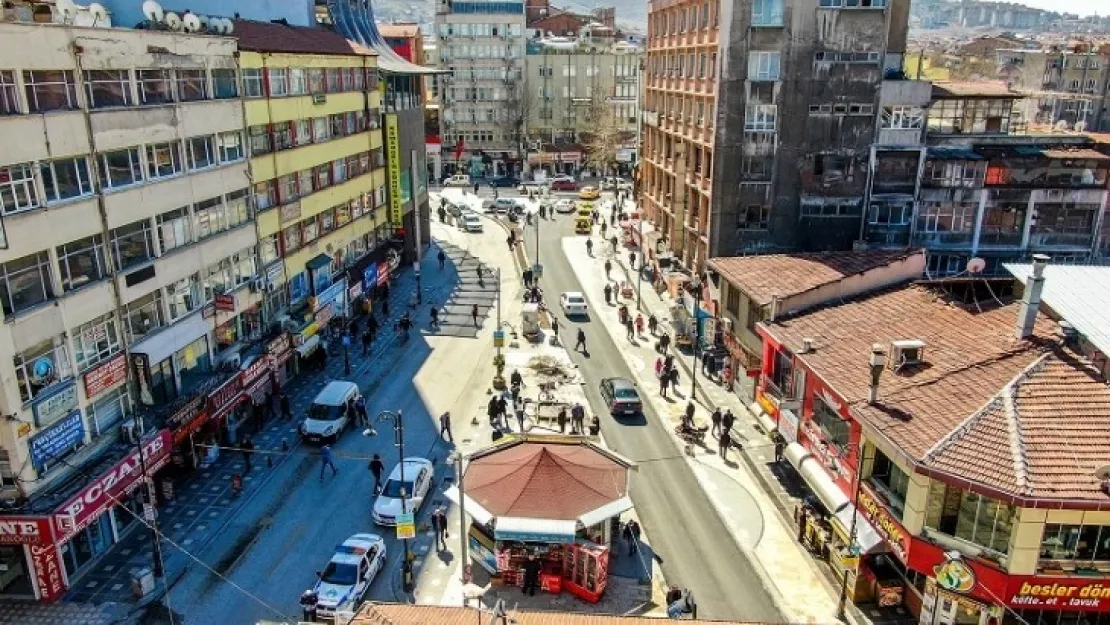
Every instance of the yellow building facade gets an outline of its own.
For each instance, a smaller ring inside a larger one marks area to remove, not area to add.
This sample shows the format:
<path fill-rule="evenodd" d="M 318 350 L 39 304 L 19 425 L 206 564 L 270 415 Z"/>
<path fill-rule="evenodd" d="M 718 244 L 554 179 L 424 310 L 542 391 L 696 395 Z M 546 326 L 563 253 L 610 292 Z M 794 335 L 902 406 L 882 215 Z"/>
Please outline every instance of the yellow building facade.
<path fill-rule="evenodd" d="M 387 212 L 386 174 L 377 57 L 334 33 L 316 30 L 291 44 L 266 32 L 278 28 L 298 33 L 302 30 L 280 25 L 250 23 L 261 32 L 241 37 L 239 62 L 244 86 L 244 103 L 251 182 L 256 207 L 265 319 L 269 322 L 279 321 L 298 334 L 294 340 L 301 345 L 333 318 L 348 314 L 363 295 L 362 264 L 370 264 L 370 256 L 393 235 Z"/>

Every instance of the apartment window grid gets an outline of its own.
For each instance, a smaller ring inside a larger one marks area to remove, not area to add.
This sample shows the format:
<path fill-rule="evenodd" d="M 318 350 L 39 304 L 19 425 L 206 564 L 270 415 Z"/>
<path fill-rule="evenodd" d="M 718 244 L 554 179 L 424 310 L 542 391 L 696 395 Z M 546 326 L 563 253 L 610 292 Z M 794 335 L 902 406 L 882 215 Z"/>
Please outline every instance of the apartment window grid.
<path fill-rule="evenodd" d="M 122 347 L 118 323 L 114 313 L 108 313 L 73 329 L 70 333 L 72 339 L 77 370 L 81 373 L 119 353 Z"/>
<path fill-rule="evenodd" d="M 161 291 L 156 290 L 146 295 L 127 303 L 124 307 L 124 313 L 123 324 L 128 336 L 129 344 L 137 341 L 165 325 L 166 319 Z"/>
<path fill-rule="evenodd" d="M 16 374 L 16 379 L 21 399 L 25 402 L 31 401 L 42 391 L 59 381 L 68 379 L 74 375 L 63 335 L 59 335 L 16 354 L 13 358 Z M 48 380 L 40 381 L 31 371 L 36 362 L 45 358 L 54 363 L 55 370 L 53 375 Z M 38 427 L 45 427 L 50 423 L 38 423 Z"/>
<path fill-rule="evenodd" d="M 174 102 L 173 75 L 172 70 L 164 69 L 141 69 L 136 71 L 136 77 L 138 85 L 141 103 L 145 105 L 159 105 Z"/>
<path fill-rule="evenodd" d="M 175 71 L 176 75 L 177 93 L 179 100 L 183 102 L 196 101 L 208 99 L 208 84 L 205 70 L 201 69 L 179 69 Z"/>
<path fill-rule="evenodd" d="M 134 101 L 132 90 L 130 71 L 126 70 L 90 70 L 85 72 L 86 99 L 90 107 L 94 109 L 133 105 Z"/>
<path fill-rule="evenodd" d="M 884 107 L 882 114 L 882 126 L 884 129 L 899 130 L 909 130 L 920 129 L 924 127 L 925 116 L 925 112 L 922 107 L 914 105 L 896 105 L 891 107 Z"/>
<path fill-rule="evenodd" d="M 274 180 L 255 183 L 253 191 L 258 210 L 271 207 L 275 204 L 286 204 L 345 181 L 335 177 L 335 161 L 318 165 L 312 168 L 280 176 Z M 371 152 L 365 152 L 344 157 L 342 170 L 346 181 L 368 173 L 373 169 L 384 167 L 384 151 L 379 148 Z"/>
<path fill-rule="evenodd" d="M 140 151 L 138 147 L 134 147 L 100 153 L 100 185 L 105 189 L 122 188 L 142 182 L 144 178 L 140 156 Z"/>
<path fill-rule="evenodd" d="M 79 107 L 74 72 L 67 70 L 52 71 L 48 70 L 25 70 L 23 74 L 28 110 L 33 113 L 40 113 L 58 110 L 73 110 Z"/>
<path fill-rule="evenodd" d="M 88 162 L 88 156 L 77 156 L 69 158 L 58 159 L 41 163 L 40 169 L 47 205 L 77 198 L 88 197 L 94 193 Z"/>
<path fill-rule="evenodd" d="M 775 131 L 776 127 L 777 109 L 777 105 L 754 105 L 748 104 L 745 109 L 745 130 L 752 131 Z"/>
<path fill-rule="evenodd" d="M 756 51 L 750 53 L 748 65 L 748 77 L 751 80 L 768 81 L 776 81 L 780 79 L 781 61 L 781 52 L 777 51 Z"/>
<path fill-rule="evenodd" d="M 34 168 L 28 163 L 0 167 L 0 205 L 4 215 L 8 215 L 40 207 L 40 200 L 34 177 Z"/>
<path fill-rule="evenodd" d="M 63 292 L 69 292 L 88 285 L 93 284 L 108 276 L 103 238 L 100 234 L 70 242 L 56 248 L 59 266 Z"/>
<path fill-rule="evenodd" d="M 115 228 L 110 231 L 110 250 L 113 256 L 113 264 L 118 271 L 122 271 L 128 268 L 147 262 L 155 257 L 155 250 L 153 244 L 153 232 L 150 219 L 144 219 L 126 225 Z"/>
<path fill-rule="evenodd" d="M 49 258 L 48 254 L 44 251 L 0 264 L 0 305 L 7 316 L 30 309 L 55 298 Z"/>
<path fill-rule="evenodd" d="M 753 0 L 752 9 L 752 26 L 757 27 L 779 27 L 783 26 L 783 0 Z"/>
<path fill-rule="evenodd" d="M 13 71 L 8 70 L 6 71 L 0 71 L 0 115 L 15 115 L 21 113 L 20 104 L 18 94 L 18 88 L 15 82 L 15 76 Z"/>
<path fill-rule="evenodd" d="M 167 143 L 148 145 L 146 149 L 148 178 L 153 179 L 173 176 L 184 172 L 184 164 L 181 157 L 180 142 L 168 142 Z"/>

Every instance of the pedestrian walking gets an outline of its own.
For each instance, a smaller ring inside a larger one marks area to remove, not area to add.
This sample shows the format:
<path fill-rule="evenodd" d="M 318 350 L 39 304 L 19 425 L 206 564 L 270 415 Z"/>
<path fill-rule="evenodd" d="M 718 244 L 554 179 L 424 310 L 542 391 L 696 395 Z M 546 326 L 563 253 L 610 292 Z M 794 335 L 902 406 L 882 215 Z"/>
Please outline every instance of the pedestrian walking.
<path fill-rule="evenodd" d="M 664 358 L 664 369 L 668 371 L 668 372 L 674 368 L 674 354 L 667 354 Z"/>
<path fill-rule="evenodd" d="M 683 426 L 690 430 L 695 429 L 694 421 L 694 417 L 696 413 L 696 408 L 693 402 L 689 401 L 684 413 Z"/>
<path fill-rule="evenodd" d="M 479 184 L 480 183 L 476 182 L 473 185 L 473 190 L 475 195 L 478 195 L 479 191 Z"/>
<path fill-rule="evenodd" d="M 557 318 L 552 313 L 550 316 L 550 320 L 554 336 L 555 342 L 558 343 L 559 339 L 559 322 Z"/>
<path fill-rule="evenodd" d="M 666 353 L 669 347 L 671 339 L 668 333 L 664 332 L 660 335 L 659 345 L 659 349 L 661 353 Z"/>
<path fill-rule="evenodd" d="M 676 367 L 672 367 L 670 370 L 670 375 L 671 391 L 677 393 L 679 382 L 679 373 Z"/>
<path fill-rule="evenodd" d="M 440 437 L 446 436 L 446 439 L 453 444 L 453 437 L 450 418 L 451 418 L 450 412 L 446 412 L 439 416 L 440 426 Z"/>
<path fill-rule="evenodd" d="M 587 239 L 585 244 L 586 246 L 588 255 L 591 257 L 593 256 L 593 246 L 592 239 Z"/>
<path fill-rule="evenodd" d="M 785 440 L 782 436 L 776 433 L 774 440 L 774 461 L 776 464 L 781 463 L 786 445 Z"/>
<path fill-rule="evenodd" d="M 605 299 L 607 305 L 611 305 L 611 301 L 613 290 L 610 284 L 607 283 L 604 287 L 603 291 Z"/>
<path fill-rule="evenodd" d="M 661 376 L 659 377 L 660 389 L 660 396 L 666 399 L 667 395 L 668 388 L 670 384 L 670 370 L 664 367 Z"/>
<path fill-rule="evenodd" d="M 432 304 L 429 311 L 431 323 L 431 326 L 438 328 L 439 327 L 438 314 L 438 310 L 435 304 Z"/>
<path fill-rule="evenodd" d="M 638 313 L 635 321 L 636 331 L 637 335 L 642 336 L 644 328 L 644 319 L 642 314 Z"/>
<path fill-rule="evenodd" d="M 715 437 L 719 436 L 720 434 L 722 423 L 722 414 L 720 408 L 715 408 L 711 415 L 712 426 L 711 435 Z"/>
<path fill-rule="evenodd" d="M 481 265 L 476 267 L 476 272 L 478 280 L 479 286 L 484 289 L 484 280 L 483 271 Z"/>
<path fill-rule="evenodd" d="M 725 432 L 730 432 L 735 422 L 735 417 L 732 412 L 731 409 L 727 409 L 722 417 L 722 430 Z"/>
<path fill-rule="evenodd" d="M 607 280 L 609 279 L 612 266 L 611 260 L 606 259 L 604 265 L 605 272 Z"/>
<path fill-rule="evenodd" d="M 250 473 L 252 469 L 251 457 L 255 447 L 250 437 L 248 435 L 240 445 L 243 456 L 245 465 L 245 473 Z"/>
<path fill-rule="evenodd" d="M 586 336 L 583 330 L 580 328 L 577 333 L 577 338 L 575 348 L 575 352 L 580 350 L 584 353 L 588 353 L 586 346 Z"/>
<path fill-rule="evenodd" d="M 283 388 L 280 392 L 279 404 L 284 421 L 291 421 L 292 419 L 291 407 L 289 398 Z"/>
<path fill-rule="evenodd" d="M 473 304 L 471 313 L 474 327 L 479 327 L 478 320 L 479 312 L 479 308 L 477 304 Z"/>
<path fill-rule="evenodd" d="M 707 351 L 702 353 L 701 362 L 701 370 L 703 374 L 707 374 L 710 363 L 712 358 L 711 354 Z"/>
<path fill-rule="evenodd" d="M 508 413 L 508 403 L 504 393 L 498 397 L 498 418 L 502 427 L 508 428 L 508 423 L 507 419 Z"/>
<path fill-rule="evenodd" d="M 637 254 L 633 251 L 629 253 L 630 263 L 630 267 L 634 269 L 635 271 L 636 264 Z"/>
<path fill-rule="evenodd" d="M 605 221 L 602 221 L 600 227 L 600 233 L 602 237 L 605 237 L 608 225 Z"/>
<path fill-rule="evenodd" d="M 373 492 L 376 496 L 381 490 L 381 477 L 384 470 L 384 464 L 380 458 L 379 454 L 375 453 L 369 463 L 368 467 L 375 480 L 375 483 Z"/>
<path fill-rule="evenodd" d="M 447 545 L 446 540 L 448 536 L 447 523 L 447 516 L 442 506 L 436 508 L 431 517 L 431 523 L 435 536 L 437 550 L 447 550 Z"/>
<path fill-rule="evenodd" d="M 515 244 L 515 238 L 513 234 L 510 234 L 507 238 L 506 242 L 510 251 L 513 251 Z"/>
<path fill-rule="evenodd" d="M 634 322 L 630 315 L 626 315 L 624 321 L 625 324 L 627 337 L 630 342 L 635 342 L 635 335 Z"/>
<path fill-rule="evenodd" d="M 324 445 L 321 449 L 321 464 L 319 477 L 319 481 L 322 482 L 326 468 L 330 467 L 333 472 L 333 477 L 338 474 L 338 469 L 334 463 L 330 446 Z"/>
<path fill-rule="evenodd" d="M 522 273 L 523 282 L 526 288 L 531 287 L 533 277 L 533 273 L 531 269 L 525 269 Z"/>
<path fill-rule="evenodd" d="M 722 384 L 726 390 L 731 390 L 733 381 L 733 370 L 731 364 L 726 364 L 722 372 L 720 380 Z"/>
<path fill-rule="evenodd" d="M 499 402 L 497 396 L 491 396 L 487 406 L 487 415 L 491 426 L 496 426 L 499 410 Z"/>
<path fill-rule="evenodd" d="M 539 579 L 541 568 L 541 563 L 537 561 L 534 553 L 529 553 L 528 558 L 523 564 L 523 571 L 524 569 L 522 594 L 527 594 L 533 597 L 539 585 Z"/>
<path fill-rule="evenodd" d="M 707 377 L 712 380 L 716 378 L 718 370 L 717 367 L 717 361 L 716 357 L 711 355 L 709 360 L 708 367 L 708 373 Z"/>
<path fill-rule="evenodd" d="M 580 403 L 576 402 L 572 408 L 571 412 L 572 420 L 572 434 L 584 434 L 585 425 L 584 427 L 585 412 L 584 408 Z"/>
<path fill-rule="evenodd" d="M 618 247 L 618 237 L 614 236 L 610 238 L 610 243 L 612 247 L 612 251 L 615 253 L 617 251 Z"/>
<path fill-rule="evenodd" d="M 440 270 L 444 269 L 445 266 L 446 256 L 443 250 L 439 250 L 437 256 Z"/>
<path fill-rule="evenodd" d="M 650 314 L 648 320 L 648 328 L 651 335 L 654 336 L 656 335 L 658 326 L 658 320 L 654 314 Z"/>
<path fill-rule="evenodd" d="M 721 458 L 727 460 L 727 452 L 731 444 L 731 436 L 729 430 L 726 429 L 721 432 L 719 439 L 719 452 Z"/>
<path fill-rule="evenodd" d="M 358 424 L 361 428 L 369 425 L 368 412 L 365 397 L 360 395 L 355 404 L 356 414 L 358 418 Z"/>
<path fill-rule="evenodd" d="M 655 362 L 654 369 L 654 374 L 657 379 L 660 378 L 664 370 L 663 365 L 664 362 L 662 356 L 658 356 Z"/>
<path fill-rule="evenodd" d="M 625 524 L 624 531 L 624 536 L 628 549 L 628 555 L 632 555 L 637 550 L 641 533 L 641 529 L 638 523 L 635 519 L 631 519 Z"/>
<path fill-rule="evenodd" d="M 519 432 L 524 433 L 525 429 L 524 425 L 525 417 L 525 403 L 523 397 L 518 394 L 514 399 L 514 409 L 518 422 Z"/>
<path fill-rule="evenodd" d="M 557 422 L 559 426 L 561 434 L 565 434 L 568 419 L 567 410 L 565 406 L 560 408 L 557 417 Z"/>

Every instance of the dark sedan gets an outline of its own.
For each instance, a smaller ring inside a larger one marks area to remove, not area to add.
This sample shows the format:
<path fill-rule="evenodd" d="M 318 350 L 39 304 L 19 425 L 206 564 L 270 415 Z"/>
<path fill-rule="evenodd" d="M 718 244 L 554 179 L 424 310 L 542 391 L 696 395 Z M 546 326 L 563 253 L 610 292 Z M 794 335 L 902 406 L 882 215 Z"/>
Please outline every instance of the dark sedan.
<path fill-rule="evenodd" d="M 488 184 L 493 187 L 504 188 L 514 188 L 520 185 L 520 181 L 518 178 L 510 176 L 502 176 L 504 177 L 493 178 L 488 181 Z"/>
<path fill-rule="evenodd" d="M 642 401 L 633 382 L 624 378 L 607 378 L 601 381 L 599 391 L 609 410 L 612 415 L 634 415 L 642 412 Z"/>

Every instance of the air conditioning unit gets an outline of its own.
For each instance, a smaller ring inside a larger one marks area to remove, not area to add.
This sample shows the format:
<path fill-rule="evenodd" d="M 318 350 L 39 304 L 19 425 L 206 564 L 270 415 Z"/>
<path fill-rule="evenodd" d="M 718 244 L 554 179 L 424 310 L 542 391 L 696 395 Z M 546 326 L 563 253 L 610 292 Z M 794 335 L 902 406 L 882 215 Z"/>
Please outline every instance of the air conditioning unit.
<path fill-rule="evenodd" d="M 327 97 L 325 93 L 316 93 L 312 95 L 312 99 L 314 104 L 321 104 L 326 103 Z"/>
<path fill-rule="evenodd" d="M 140 437 L 140 429 L 135 419 L 129 419 L 121 424 L 120 429 L 120 441 L 126 444 L 134 444 L 138 442 Z"/>
<path fill-rule="evenodd" d="M 924 341 L 916 339 L 908 339 L 906 340 L 896 340 L 891 342 L 891 348 L 888 353 L 888 367 L 897 373 L 902 367 L 911 366 L 924 362 L 924 350 L 926 346 Z"/>
<path fill-rule="evenodd" d="M 731 318 L 721 317 L 720 322 L 722 331 L 727 333 L 732 332 L 733 326 L 733 322 Z"/>

